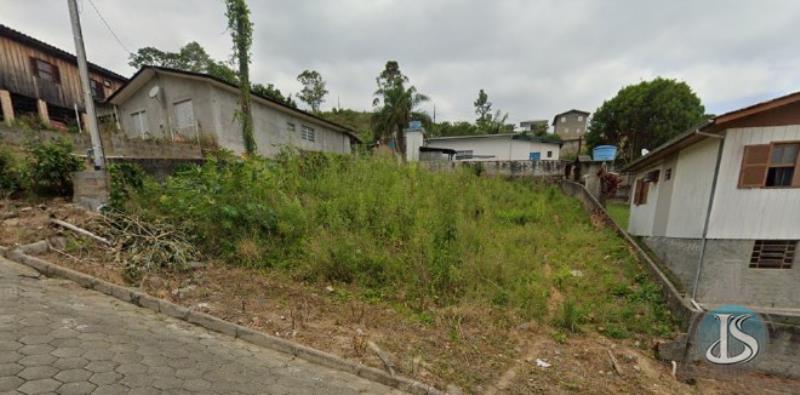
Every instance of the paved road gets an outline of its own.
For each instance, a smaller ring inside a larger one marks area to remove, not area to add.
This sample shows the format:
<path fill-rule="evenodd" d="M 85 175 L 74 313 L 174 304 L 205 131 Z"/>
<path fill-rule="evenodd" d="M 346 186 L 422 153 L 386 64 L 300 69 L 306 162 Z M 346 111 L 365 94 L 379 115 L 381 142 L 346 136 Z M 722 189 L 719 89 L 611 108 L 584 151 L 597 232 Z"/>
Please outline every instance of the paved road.
<path fill-rule="evenodd" d="M 299 394 L 400 393 L 394 390 L 349 374 L 322 367 L 275 351 L 262 348 L 121 302 L 104 295 L 83 289 L 70 282 L 39 277 L 37 272 L 0 257 L 0 394 L 37 393 L 90 394 L 209 393 Z"/>

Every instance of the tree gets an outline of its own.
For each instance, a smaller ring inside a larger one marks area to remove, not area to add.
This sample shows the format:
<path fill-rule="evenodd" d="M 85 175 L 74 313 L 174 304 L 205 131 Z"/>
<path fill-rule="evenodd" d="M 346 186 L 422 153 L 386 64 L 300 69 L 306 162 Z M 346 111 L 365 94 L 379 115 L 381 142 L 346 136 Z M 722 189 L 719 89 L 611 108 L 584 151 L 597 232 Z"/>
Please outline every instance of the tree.
<path fill-rule="evenodd" d="M 196 42 L 190 42 L 175 52 L 162 51 L 154 47 L 142 47 L 136 53 L 131 55 L 129 65 L 135 68 L 140 68 L 144 66 L 157 66 L 171 68 L 186 71 L 206 74 L 238 86 L 239 82 L 238 73 L 227 63 L 212 59 L 201 45 Z M 265 85 L 261 84 L 253 84 L 252 91 L 255 95 L 264 96 L 295 108 L 297 107 L 290 94 L 285 96 L 270 83 Z"/>
<path fill-rule="evenodd" d="M 173 52 L 163 51 L 154 47 L 144 47 L 139 49 L 135 54 L 131 54 L 129 64 L 130 66 L 138 69 L 144 66 L 155 66 L 171 68 L 191 72 L 208 74 L 215 77 L 234 84 L 238 84 L 238 78 L 235 71 L 225 63 L 212 59 L 205 50 L 199 43 L 192 41 L 180 48 L 178 52 Z"/>
<path fill-rule="evenodd" d="M 592 118 L 587 135 L 587 145 L 591 147 L 602 144 L 618 145 L 619 158 L 622 162 L 627 163 L 640 157 L 642 148 L 652 149 L 666 142 L 675 136 L 701 123 L 704 119 L 704 107 L 698 97 L 686 83 L 660 77 L 653 80 L 624 87 L 612 98 L 604 102 L 595 112 Z"/>
<path fill-rule="evenodd" d="M 376 79 L 378 87 L 373 104 L 375 108 L 373 115 L 373 129 L 376 134 L 376 140 L 381 140 L 394 135 L 398 152 L 405 152 L 405 137 L 402 132 L 408 125 L 412 118 L 428 118 L 415 110 L 420 104 L 428 100 L 427 96 L 420 94 L 414 86 L 406 87 L 408 78 L 402 74 L 396 61 L 388 61 L 384 69 Z"/>
<path fill-rule="evenodd" d="M 246 152 L 251 155 L 255 153 L 257 148 L 253 133 L 253 122 L 251 110 L 251 88 L 249 76 L 250 50 L 252 43 L 252 35 L 253 25 L 249 17 L 250 12 L 245 0 L 225 0 L 227 10 L 226 15 L 233 42 L 233 57 L 237 62 L 239 67 L 240 105 L 240 118 L 242 125 L 242 133 Z"/>
<path fill-rule="evenodd" d="M 294 108 L 297 108 L 297 104 L 292 99 L 292 95 L 288 94 L 284 96 L 281 91 L 277 88 L 271 83 L 265 85 L 259 83 L 252 85 L 252 91 L 255 95 L 265 97 L 282 103 Z"/>
<path fill-rule="evenodd" d="M 321 104 L 324 102 L 324 97 L 329 93 L 326 89 L 326 84 L 321 75 L 317 71 L 311 70 L 305 70 L 297 76 L 297 80 L 304 86 L 301 92 L 297 95 L 299 99 L 307 104 L 311 108 L 314 113 L 319 113 Z"/>
<path fill-rule="evenodd" d="M 478 97 L 474 103 L 475 112 L 478 117 L 476 120 L 476 124 L 481 125 L 491 118 L 492 103 L 488 101 L 488 94 L 483 90 L 485 89 L 480 89 Z"/>
<path fill-rule="evenodd" d="M 432 126 L 430 133 L 431 137 L 438 137 L 457 136 L 474 135 L 485 134 L 473 124 L 465 121 L 449 122 L 445 121 L 436 124 Z"/>

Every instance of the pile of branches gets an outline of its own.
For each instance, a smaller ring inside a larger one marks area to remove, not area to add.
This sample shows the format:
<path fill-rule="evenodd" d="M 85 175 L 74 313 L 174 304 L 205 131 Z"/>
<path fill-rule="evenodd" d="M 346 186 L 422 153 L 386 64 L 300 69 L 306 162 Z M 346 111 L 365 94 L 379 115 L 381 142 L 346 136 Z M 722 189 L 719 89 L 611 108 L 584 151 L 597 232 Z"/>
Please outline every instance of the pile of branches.
<path fill-rule="evenodd" d="M 111 241 L 115 262 L 124 266 L 125 274 L 130 280 L 139 279 L 143 273 L 161 270 L 184 270 L 190 267 L 192 262 L 198 259 L 199 253 L 184 233 L 171 224 L 147 222 L 135 217 L 127 215 L 121 212 L 111 210 L 95 218 L 94 228 L 103 236 Z"/>

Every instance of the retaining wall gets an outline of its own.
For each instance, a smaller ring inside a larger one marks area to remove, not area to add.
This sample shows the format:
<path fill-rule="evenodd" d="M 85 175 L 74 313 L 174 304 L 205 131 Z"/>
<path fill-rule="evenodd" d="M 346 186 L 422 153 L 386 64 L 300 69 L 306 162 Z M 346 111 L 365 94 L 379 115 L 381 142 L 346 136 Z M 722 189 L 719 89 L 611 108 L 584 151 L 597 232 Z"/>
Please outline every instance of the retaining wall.
<path fill-rule="evenodd" d="M 525 160 L 523 161 L 419 161 L 420 166 L 435 171 L 453 171 L 458 168 L 463 167 L 468 167 L 473 169 L 477 173 L 489 176 L 520 177 L 549 177 L 562 176 L 564 169 L 564 162 L 555 160 L 551 160 L 529 161 Z"/>

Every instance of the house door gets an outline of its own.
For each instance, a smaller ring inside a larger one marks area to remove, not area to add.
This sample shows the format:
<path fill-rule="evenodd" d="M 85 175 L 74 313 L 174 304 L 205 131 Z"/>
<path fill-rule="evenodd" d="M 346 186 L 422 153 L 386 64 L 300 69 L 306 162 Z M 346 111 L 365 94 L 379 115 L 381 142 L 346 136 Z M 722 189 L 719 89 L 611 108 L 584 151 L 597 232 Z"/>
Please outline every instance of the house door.
<path fill-rule="evenodd" d="M 197 137 L 197 133 L 192 101 L 190 100 L 186 100 L 175 103 L 174 106 L 176 121 L 176 128 L 179 135 L 185 138 L 193 138 Z"/>
<path fill-rule="evenodd" d="M 530 152 L 529 155 L 529 160 L 533 161 L 537 161 L 541 159 L 541 153 L 539 152 Z"/>

